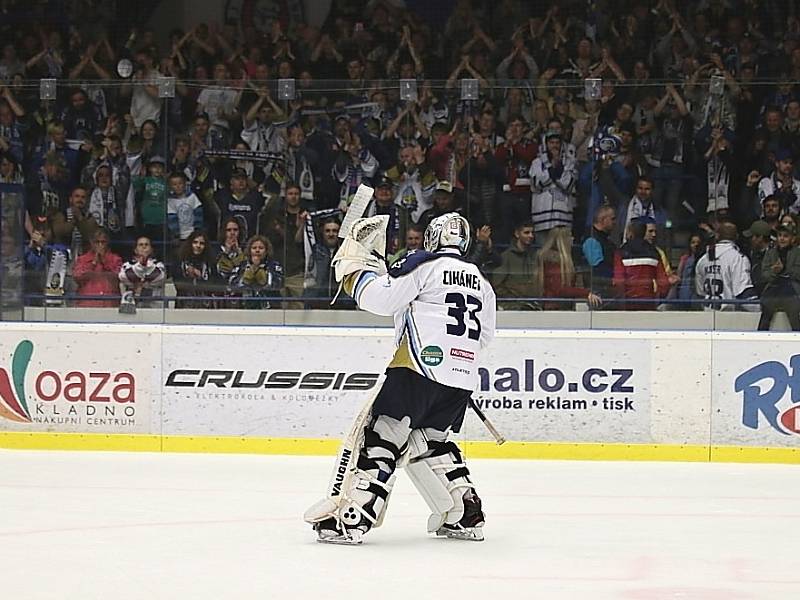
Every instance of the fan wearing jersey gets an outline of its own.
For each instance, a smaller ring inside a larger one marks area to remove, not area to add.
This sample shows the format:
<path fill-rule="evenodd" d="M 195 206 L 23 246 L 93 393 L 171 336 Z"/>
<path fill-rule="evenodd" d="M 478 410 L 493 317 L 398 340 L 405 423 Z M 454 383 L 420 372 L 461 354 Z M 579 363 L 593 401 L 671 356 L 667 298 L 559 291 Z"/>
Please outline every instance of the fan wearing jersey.
<path fill-rule="evenodd" d="M 698 296 L 706 299 L 705 310 L 735 311 L 739 308 L 749 311 L 759 311 L 758 304 L 738 304 L 735 300 L 758 300 L 750 275 L 750 261 L 741 251 L 735 243 L 738 233 L 735 223 L 721 222 L 716 229 L 716 243 L 709 247 L 708 252 L 699 259 L 695 268 L 695 285 Z"/>
<path fill-rule="evenodd" d="M 351 259 L 354 240 L 348 238 L 333 261 L 337 279 L 362 309 L 375 314 L 394 317 L 396 351 L 386 370 L 386 378 L 376 397 L 358 457 L 356 470 L 337 512 L 314 526 L 321 542 L 358 543 L 365 532 L 380 525 L 395 478 L 395 470 L 400 462 L 432 511 L 427 531 L 445 537 L 481 541 L 484 518 L 481 503 L 456 443 L 448 440 L 449 434 L 460 430 L 471 394 L 477 388 L 478 372 L 485 349 L 494 337 L 496 302 L 494 290 L 475 265 L 465 259 L 470 241 L 470 228 L 466 219 L 454 212 L 434 218 L 424 232 L 424 250 L 413 250 L 392 265 L 388 272 L 374 265 L 370 252 L 364 251 L 364 262 Z M 363 221 L 387 218 L 378 216 Z M 379 223 L 375 229 L 386 231 Z"/>

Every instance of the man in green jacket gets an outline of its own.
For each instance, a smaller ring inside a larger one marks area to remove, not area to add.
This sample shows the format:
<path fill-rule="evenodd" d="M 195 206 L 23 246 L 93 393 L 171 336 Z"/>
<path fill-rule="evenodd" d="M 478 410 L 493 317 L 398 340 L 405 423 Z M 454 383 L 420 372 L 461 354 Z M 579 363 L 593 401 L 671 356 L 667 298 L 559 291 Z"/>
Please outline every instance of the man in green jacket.
<path fill-rule="evenodd" d="M 512 237 L 512 244 L 501 256 L 502 261 L 500 267 L 493 274 L 492 281 L 498 300 L 499 308 L 507 310 L 535 310 L 540 309 L 535 302 L 529 300 L 505 302 L 502 301 L 509 298 L 532 298 L 538 295 L 536 283 L 537 279 L 535 275 L 536 251 L 533 246 L 534 236 L 534 226 L 532 222 L 524 222 L 515 227 Z"/>

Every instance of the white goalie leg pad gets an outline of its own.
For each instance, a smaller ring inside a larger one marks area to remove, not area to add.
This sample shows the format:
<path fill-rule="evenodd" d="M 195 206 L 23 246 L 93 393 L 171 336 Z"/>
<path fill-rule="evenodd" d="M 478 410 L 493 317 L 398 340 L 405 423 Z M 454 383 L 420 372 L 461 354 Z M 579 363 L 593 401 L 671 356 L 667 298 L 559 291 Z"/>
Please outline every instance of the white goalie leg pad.
<path fill-rule="evenodd" d="M 428 521 L 428 532 L 435 533 L 445 524 L 457 524 L 464 515 L 464 494 L 475 487 L 468 478 L 469 472 L 462 460 L 456 443 L 445 441 L 448 433 L 431 429 L 418 429 L 411 432 L 409 439 L 409 461 L 405 468 L 411 480 L 428 505 L 432 513 Z"/>
<path fill-rule="evenodd" d="M 343 492 L 349 489 L 351 479 L 356 470 L 356 460 L 363 446 L 365 429 L 372 417 L 372 406 L 376 396 L 372 396 L 363 406 L 355 418 L 348 433 L 343 440 L 337 455 L 333 472 L 328 483 L 326 496 L 307 509 L 304 514 L 304 520 L 311 524 L 318 523 L 330 518 L 335 518 L 343 497 Z"/>
<path fill-rule="evenodd" d="M 338 520 L 345 529 L 360 529 L 363 533 L 382 524 L 396 477 L 396 467 L 411 431 L 409 418 L 405 418 L 401 421 L 385 416 L 379 416 L 371 427 L 365 430 L 363 447 L 358 457 L 356 471 L 353 475 L 348 488 L 344 493 L 337 515 Z"/>

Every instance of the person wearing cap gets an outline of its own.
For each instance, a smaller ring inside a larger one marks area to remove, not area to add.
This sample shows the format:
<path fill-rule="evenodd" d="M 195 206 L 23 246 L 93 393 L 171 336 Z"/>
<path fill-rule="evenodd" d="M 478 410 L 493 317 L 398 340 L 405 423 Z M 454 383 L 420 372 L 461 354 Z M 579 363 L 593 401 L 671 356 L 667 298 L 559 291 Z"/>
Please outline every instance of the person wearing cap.
<path fill-rule="evenodd" d="M 435 218 L 450 212 L 462 212 L 458 205 L 458 201 L 455 195 L 452 183 L 446 180 L 442 180 L 437 183 L 433 195 L 433 206 L 421 214 L 417 222 L 424 229 Z"/>
<path fill-rule="evenodd" d="M 69 184 L 69 177 L 64 159 L 58 152 L 48 152 L 45 156 L 43 165 L 34 176 L 26 178 L 25 183 L 26 187 L 25 200 L 27 211 L 31 219 L 41 216 L 46 216 L 52 212 L 66 209 L 68 198 L 72 188 Z"/>
<path fill-rule="evenodd" d="M 791 151 L 786 148 L 780 148 L 775 153 L 775 170 L 770 176 L 762 178 L 758 185 L 758 196 L 763 205 L 765 199 L 773 195 L 777 197 L 783 209 L 795 213 L 800 212 L 800 181 L 793 176 L 794 162 Z"/>
<path fill-rule="evenodd" d="M 265 204 L 263 195 L 254 190 L 249 189 L 247 173 L 240 169 L 234 169 L 231 175 L 228 187 L 219 189 L 214 195 L 214 200 L 219 210 L 222 222 L 231 217 L 235 217 L 240 227 L 240 239 L 246 240 L 257 232 L 259 214 Z"/>
<path fill-rule="evenodd" d="M 765 283 L 762 273 L 761 265 L 768 249 L 772 248 L 772 241 L 773 229 L 765 220 L 757 220 L 751 224 L 749 228 L 743 232 L 744 237 L 748 239 L 749 243 L 749 257 L 751 265 L 750 275 L 756 295 L 760 296 L 764 289 Z"/>
<path fill-rule="evenodd" d="M 574 146 L 568 139 L 571 139 L 571 127 L 565 132 L 564 122 L 558 117 L 551 117 L 547 122 L 546 130 L 542 135 L 541 142 L 541 148 L 546 148 L 546 136 L 556 134 L 561 137 L 561 149 L 562 161 L 568 157 L 574 159 L 576 158 L 576 150 Z"/>
<path fill-rule="evenodd" d="M 394 202 L 394 187 L 391 179 L 383 175 L 376 181 L 373 199 L 369 202 L 364 217 L 370 217 L 378 215 L 389 215 L 389 220 L 387 224 L 386 245 L 386 251 L 385 256 L 389 256 L 397 252 L 405 241 L 407 229 L 412 222 L 407 208 Z"/>
<path fill-rule="evenodd" d="M 800 331 L 800 249 L 795 245 L 796 235 L 795 226 L 788 224 L 778 226 L 777 233 L 777 242 L 775 246 L 767 251 L 761 265 L 764 287 L 761 297 L 761 316 L 758 326 L 759 331 L 769 330 L 772 319 L 776 312 L 785 312 L 788 318 L 793 331 Z"/>
<path fill-rule="evenodd" d="M 532 162 L 529 174 L 531 180 L 532 200 L 531 208 L 532 218 L 536 232 L 544 232 L 557 226 L 572 227 L 573 213 L 576 202 L 575 191 L 577 176 L 577 167 L 574 157 L 562 155 L 562 140 L 560 132 L 549 130 L 545 135 L 545 150 Z"/>

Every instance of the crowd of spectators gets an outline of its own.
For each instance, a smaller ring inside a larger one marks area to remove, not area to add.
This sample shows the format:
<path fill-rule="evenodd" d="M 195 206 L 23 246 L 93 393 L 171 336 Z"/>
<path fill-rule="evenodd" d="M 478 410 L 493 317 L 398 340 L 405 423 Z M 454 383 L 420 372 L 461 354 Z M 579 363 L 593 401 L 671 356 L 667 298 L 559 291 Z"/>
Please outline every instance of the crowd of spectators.
<path fill-rule="evenodd" d="M 787 3 L 770 0 L 664 0 L 531 2 L 459 0 L 444 8 L 413 11 L 388 1 L 335 1 L 323 27 L 275 18 L 265 30 L 232 22 L 173 30 L 165 41 L 145 26 L 114 37 L 96 23 L 34 24 L 3 30 L 0 85 L 0 190 L 24 189 L 24 287 L 28 303 L 48 302 L 59 287 L 78 305 L 118 306 L 120 291 L 132 290 L 136 298 L 162 295 L 165 281 L 174 282 L 178 307 L 322 307 L 335 292 L 329 268 L 342 216 L 361 182 L 376 188 L 367 215 L 388 214 L 387 254 L 394 258 L 421 246 L 422 232 L 431 218 L 448 211 L 462 212 L 474 226 L 474 241 L 469 257 L 493 280 L 503 309 L 572 309 L 578 301 L 595 308 L 654 309 L 658 306 L 736 308 L 738 301 L 754 302 L 779 279 L 782 297 L 800 287 L 793 260 L 795 217 L 800 210 L 800 179 L 794 166 L 800 149 L 800 20 Z M 737 233 L 731 241 L 745 257 L 752 286 L 728 299 L 695 283 L 696 265 L 708 248 L 730 236 L 730 224 Z M 39 78 L 58 78 L 57 99 L 40 99 Z M 761 300 L 773 310 L 794 310 L 797 302 Z M 134 74 L 120 79 L 116 63 L 130 58 Z M 175 78 L 174 97 L 162 97 L 165 78 Z M 279 81 L 293 80 L 293 91 Z"/>

